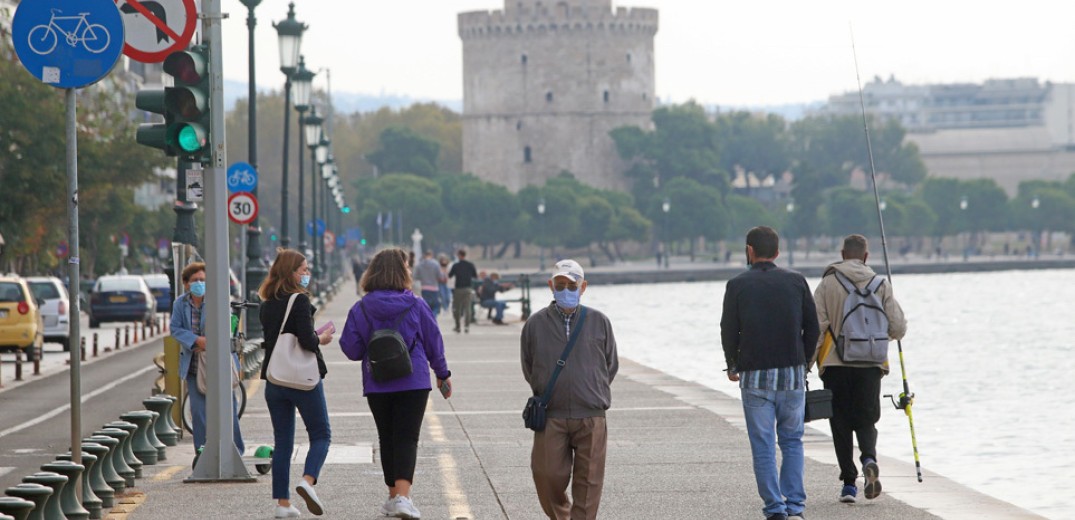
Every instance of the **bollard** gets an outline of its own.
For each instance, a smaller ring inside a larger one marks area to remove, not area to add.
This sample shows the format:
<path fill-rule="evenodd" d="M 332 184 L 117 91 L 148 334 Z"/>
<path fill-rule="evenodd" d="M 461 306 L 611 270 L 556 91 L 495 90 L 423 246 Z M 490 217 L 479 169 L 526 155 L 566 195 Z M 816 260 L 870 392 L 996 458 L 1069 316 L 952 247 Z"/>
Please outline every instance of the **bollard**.
<path fill-rule="evenodd" d="M 148 340 L 150 336 L 148 335 L 147 334 L 147 327 L 145 323 L 143 322 L 141 326 L 142 332 L 142 336 L 143 340 Z"/>
<path fill-rule="evenodd" d="M 67 520 L 88 520 L 90 513 L 80 504 L 81 489 L 75 485 L 85 470 L 85 465 L 59 460 L 41 465 L 42 471 L 57 473 L 67 478 L 67 483 L 62 490 L 60 498 L 62 511 Z"/>
<path fill-rule="evenodd" d="M 121 346 L 121 332 L 119 328 L 118 328 L 116 329 L 115 330 L 115 350 L 119 350 Z"/>
<path fill-rule="evenodd" d="M 134 450 L 135 434 L 138 428 L 135 424 L 122 420 L 117 420 L 105 424 L 104 428 L 118 429 L 128 434 L 127 438 L 121 439 L 123 442 L 122 446 L 124 459 L 127 464 L 135 472 L 135 478 L 142 478 L 143 461 L 135 455 Z"/>
<path fill-rule="evenodd" d="M 28 483 L 35 483 L 44 485 L 52 488 L 53 492 L 47 501 L 43 510 L 43 516 L 47 519 L 64 519 L 61 496 L 68 480 L 68 477 L 52 472 L 46 472 L 42 471 L 23 478 L 21 482 Z"/>
<path fill-rule="evenodd" d="M 98 333 L 94 332 L 93 335 L 93 351 L 92 355 L 96 358 L 99 354 L 99 350 Z"/>
<path fill-rule="evenodd" d="M 126 347 L 130 345 L 130 326 L 131 325 L 128 324 L 124 325 L 124 346 Z"/>
<path fill-rule="evenodd" d="M 43 512 L 46 505 L 53 492 L 52 488 L 35 483 L 22 483 L 12 487 L 7 488 L 4 492 L 7 496 L 20 498 L 29 501 L 33 502 L 34 506 L 27 514 L 24 518 L 32 520 L 39 520 L 44 518 Z"/>
<path fill-rule="evenodd" d="M 133 328 L 133 343 L 136 344 L 139 342 L 138 325 L 137 321 L 136 323 L 135 321 Z"/>
<path fill-rule="evenodd" d="M 86 362 L 86 342 L 84 337 L 80 339 L 80 358 L 82 362 Z"/>
<path fill-rule="evenodd" d="M 163 324 L 163 330 L 166 334 L 167 333 L 169 332 L 170 320 L 168 319 L 164 319 L 162 320 Z"/>
<path fill-rule="evenodd" d="M 137 471 L 130 465 L 134 459 L 133 452 L 128 459 L 127 446 L 130 435 L 127 431 L 106 425 L 103 429 L 93 432 L 94 437 L 101 436 L 107 437 L 116 443 L 114 447 L 107 443 L 113 449 L 112 458 L 113 468 L 122 481 L 117 488 L 112 480 L 108 480 L 108 474 L 105 475 L 108 482 L 116 491 L 117 496 L 122 493 L 126 487 L 134 487 L 135 479 L 139 476 Z M 103 440 L 98 442 L 105 444 Z"/>
<path fill-rule="evenodd" d="M 142 403 L 147 409 L 159 414 L 154 424 L 154 432 L 159 440 L 166 446 L 176 446 L 178 441 L 178 435 L 170 424 L 170 411 L 172 404 L 171 400 L 155 396 L 143 400 Z"/>
<path fill-rule="evenodd" d="M 15 381 L 23 381 L 22 372 L 22 349 L 16 349 L 15 355 L 16 359 L 15 370 Z"/>
<path fill-rule="evenodd" d="M 167 460 L 166 449 L 167 445 L 162 442 L 156 434 L 156 424 L 160 419 L 160 414 L 154 410 L 139 410 L 138 413 L 150 415 L 151 421 L 146 432 L 147 438 L 153 446 L 157 449 L 159 462 Z"/>
<path fill-rule="evenodd" d="M 111 509 L 114 504 L 114 490 L 107 482 L 105 478 L 106 466 L 111 469 L 116 478 L 120 478 L 111 467 L 110 449 L 93 438 L 83 438 L 83 449 L 96 457 L 96 463 L 92 465 L 90 472 L 90 477 L 89 482 L 91 489 L 100 500 L 102 509 Z"/>
<path fill-rule="evenodd" d="M 132 448 L 135 457 L 139 459 L 144 465 L 156 465 L 159 459 L 158 450 L 147 435 L 147 431 L 151 426 L 152 420 L 152 416 L 138 412 L 128 412 L 120 415 L 120 419 L 131 423 L 138 428 L 133 434 Z"/>
<path fill-rule="evenodd" d="M 113 492 L 113 497 L 124 492 L 126 488 L 126 478 L 119 472 L 120 468 L 117 464 L 117 459 L 122 462 L 122 451 L 120 438 L 104 434 L 105 430 L 100 430 L 92 436 L 82 440 L 86 442 L 93 442 L 109 450 L 104 456 L 104 463 L 101 467 L 101 476 L 106 484 Z M 95 489 L 99 497 L 103 497 L 108 494 Z M 130 473 L 133 482 L 133 470 L 126 466 Z"/>
<path fill-rule="evenodd" d="M 103 500 L 96 495 L 92 489 L 91 483 L 94 470 L 93 469 L 97 462 L 97 457 L 87 452 L 82 452 L 82 464 L 86 467 L 82 473 L 81 484 L 82 489 L 81 496 L 81 504 L 88 512 L 88 518 L 98 520 L 102 518 Z M 57 456 L 57 461 L 71 461 L 72 456 L 69 451 L 68 453 Z"/>
<path fill-rule="evenodd" d="M 27 500 L 12 496 L 4 496 L 0 498 L 0 517 L 7 516 L 18 519 L 25 519 L 35 508 L 35 503 Z"/>
<path fill-rule="evenodd" d="M 34 358 L 33 365 L 33 375 L 38 376 L 40 375 L 40 363 L 43 356 L 43 345 Z"/>

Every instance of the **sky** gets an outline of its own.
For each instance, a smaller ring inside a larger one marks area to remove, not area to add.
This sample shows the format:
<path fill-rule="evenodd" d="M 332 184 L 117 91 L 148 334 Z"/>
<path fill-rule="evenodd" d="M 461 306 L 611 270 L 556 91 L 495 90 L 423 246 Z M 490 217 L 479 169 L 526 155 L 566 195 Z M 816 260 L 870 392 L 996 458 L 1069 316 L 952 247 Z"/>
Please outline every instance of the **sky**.
<path fill-rule="evenodd" d="M 893 76 L 905 84 L 979 82 L 991 78 L 1035 77 L 1042 81 L 1075 82 L 1075 33 L 1070 26 L 1075 17 L 1075 3 L 1059 0 L 1027 0 L 1017 3 L 974 0 L 906 0 L 899 2 L 828 0 L 615 0 L 613 6 L 657 8 L 660 13 L 660 28 L 656 36 L 656 92 L 661 101 L 678 103 L 693 99 L 705 104 L 736 107 L 755 107 L 823 101 L 830 95 L 857 90 L 851 34 L 853 30 L 862 81 Z M 504 0 L 296 0 L 296 17 L 310 26 L 301 45 L 309 68 L 329 68 L 333 92 L 405 95 L 420 99 L 458 100 L 462 98 L 462 45 L 457 33 L 458 12 L 502 9 Z M 257 69 L 259 89 L 282 89 L 277 38 L 271 23 L 286 18 L 288 0 L 265 0 L 257 8 Z M 223 0 L 223 8 L 231 16 L 223 22 L 225 79 L 247 82 L 248 43 L 245 7 L 237 0 Z M 315 78 L 315 89 L 327 88 L 325 73 Z"/>

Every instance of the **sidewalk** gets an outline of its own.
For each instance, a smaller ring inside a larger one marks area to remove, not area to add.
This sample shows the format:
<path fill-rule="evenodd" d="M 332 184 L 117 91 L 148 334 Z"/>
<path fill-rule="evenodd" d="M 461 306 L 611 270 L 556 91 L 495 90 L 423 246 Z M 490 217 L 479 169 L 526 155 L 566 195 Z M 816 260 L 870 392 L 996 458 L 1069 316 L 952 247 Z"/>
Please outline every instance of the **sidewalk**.
<path fill-rule="evenodd" d="M 698 384 L 686 382 L 621 358 L 621 371 L 613 386 L 613 407 L 609 414 L 609 453 L 600 518 L 641 519 L 684 517 L 715 519 L 762 519 L 739 401 Z M 446 401 L 434 390 L 423 427 L 413 497 L 426 519 L 543 519 L 528 469 L 532 433 L 523 427 L 520 412 L 529 393 L 519 368 L 518 337 L 521 327 L 516 317 L 508 326 L 494 326 L 482 318 L 467 335 L 450 333 L 450 316 L 440 316 L 454 387 L 454 397 Z M 809 519 L 1039 518 L 927 472 L 923 484 L 916 483 L 912 466 L 884 458 L 880 461 L 886 494 L 879 499 L 850 506 L 836 502 L 839 485 L 830 439 L 808 428 L 806 475 Z M 361 391 L 358 363 L 349 362 L 334 344 L 324 350 L 329 369 L 326 388 L 334 442 L 317 489 L 327 509 L 324 518 L 376 519 L 387 494 L 376 457 L 376 430 Z M 254 484 L 184 484 L 193 454 L 189 436 L 168 451 L 167 465 L 147 466 L 138 487 L 145 501 L 129 506 L 130 513 L 109 516 L 118 519 L 265 519 L 272 518 L 271 475 L 260 476 Z M 252 393 L 242 425 L 247 447 L 271 443 L 271 429 L 259 382 L 248 386 Z M 319 313 L 318 324 L 331 319 L 341 330 L 354 295 L 352 283 Z M 292 488 L 301 473 L 304 448 L 300 446 L 292 467 Z M 306 439 L 301 426 L 296 435 L 298 443 Z"/>

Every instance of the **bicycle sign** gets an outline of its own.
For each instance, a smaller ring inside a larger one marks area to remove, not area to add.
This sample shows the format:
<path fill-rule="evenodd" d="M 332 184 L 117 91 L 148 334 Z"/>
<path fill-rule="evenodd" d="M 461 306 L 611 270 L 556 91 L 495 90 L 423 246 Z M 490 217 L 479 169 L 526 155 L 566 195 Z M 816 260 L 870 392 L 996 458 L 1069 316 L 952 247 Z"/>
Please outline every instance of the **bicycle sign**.
<path fill-rule="evenodd" d="M 258 177 L 256 169 L 251 165 L 245 162 L 237 162 L 228 167 L 226 175 L 228 190 L 233 193 L 244 192 L 252 192 L 256 189 L 258 181 Z"/>
<path fill-rule="evenodd" d="M 253 194 L 245 192 L 239 192 L 231 195 L 228 200 L 228 214 L 231 221 L 237 224 L 243 225 L 251 223 L 257 217 L 258 211 L 258 203 L 256 198 Z"/>
<path fill-rule="evenodd" d="M 98 81 L 110 72 L 122 52 L 124 41 L 124 27 L 114 0 L 36 0 L 22 2 L 18 5 L 12 24 L 12 38 L 17 55 L 26 69 L 44 83 L 63 88 L 80 88 Z"/>

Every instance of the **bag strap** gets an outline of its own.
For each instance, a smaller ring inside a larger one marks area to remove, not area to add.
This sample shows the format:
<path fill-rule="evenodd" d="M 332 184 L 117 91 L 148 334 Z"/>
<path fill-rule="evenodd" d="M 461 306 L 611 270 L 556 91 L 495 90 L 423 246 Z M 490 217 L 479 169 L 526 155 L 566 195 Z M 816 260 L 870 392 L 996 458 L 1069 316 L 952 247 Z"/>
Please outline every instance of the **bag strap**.
<path fill-rule="evenodd" d="M 864 289 L 870 293 L 876 293 L 884 283 L 885 279 L 882 277 L 875 275 L 870 281 L 864 288 Z"/>
<path fill-rule="evenodd" d="M 293 293 L 289 299 L 285 314 L 278 333 L 278 337 L 282 334 L 288 318 L 291 311 L 294 303 L 299 293 Z"/>
<path fill-rule="evenodd" d="M 547 406 L 558 378 L 577 340 L 585 320 L 586 314 L 586 307 L 580 306 L 580 313 L 578 321 L 561 355 L 546 387 L 541 399 L 542 406 Z"/>
<path fill-rule="evenodd" d="M 847 293 L 857 292 L 857 288 L 853 282 L 845 275 L 839 271 L 834 271 L 835 277 L 840 284 L 844 289 Z"/>

